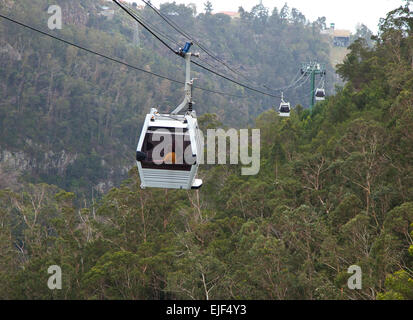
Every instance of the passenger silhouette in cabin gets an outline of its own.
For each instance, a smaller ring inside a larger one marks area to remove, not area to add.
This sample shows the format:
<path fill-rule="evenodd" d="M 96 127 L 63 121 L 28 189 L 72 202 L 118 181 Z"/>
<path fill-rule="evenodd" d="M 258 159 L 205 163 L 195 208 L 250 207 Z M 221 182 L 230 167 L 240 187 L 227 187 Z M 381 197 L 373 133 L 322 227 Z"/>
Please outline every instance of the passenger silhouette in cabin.
<path fill-rule="evenodd" d="M 183 158 L 184 160 L 184 154 L 181 146 L 177 146 L 177 145 L 175 142 L 175 138 L 177 138 L 178 137 L 174 137 L 172 144 L 172 151 L 168 153 L 164 156 L 163 163 L 166 164 L 184 164 Z"/>

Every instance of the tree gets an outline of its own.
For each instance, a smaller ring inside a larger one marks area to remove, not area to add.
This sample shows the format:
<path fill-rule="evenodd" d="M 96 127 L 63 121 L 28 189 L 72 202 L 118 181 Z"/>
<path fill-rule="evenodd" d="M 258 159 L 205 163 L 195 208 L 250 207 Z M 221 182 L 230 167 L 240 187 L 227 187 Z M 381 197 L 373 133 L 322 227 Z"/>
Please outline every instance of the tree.
<path fill-rule="evenodd" d="M 213 10 L 212 3 L 210 1 L 206 1 L 208 2 L 204 3 L 204 8 L 206 16 L 207 15 L 211 15 Z"/>
<path fill-rule="evenodd" d="M 352 36 L 354 40 L 356 40 L 360 38 L 365 39 L 366 43 L 367 43 L 368 47 L 372 48 L 374 45 L 374 43 L 372 39 L 373 35 L 373 33 L 367 26 L 363 24 L 359 24 L 357 27 L 356 35 Z"/>
<path fill-rule="evenodd" d="M 320 17 L 313 23 L 316 24 L 320 30 L 325 30 L 327 28 L 326 23 L 326 19 L 327 21 L 326 17 L 322 16 L 324 17 Z"/>

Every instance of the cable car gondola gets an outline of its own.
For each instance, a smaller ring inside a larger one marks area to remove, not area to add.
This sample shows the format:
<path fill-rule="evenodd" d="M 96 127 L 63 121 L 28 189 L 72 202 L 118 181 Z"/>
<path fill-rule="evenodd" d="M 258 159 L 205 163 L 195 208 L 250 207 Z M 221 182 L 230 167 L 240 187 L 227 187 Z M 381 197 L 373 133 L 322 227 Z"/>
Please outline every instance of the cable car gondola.
<path fill-rule="evenodd" d="M 285 102 L 283 98 L 283 92 L 282 94 L 281 101 L 279 109 L 279 116 L 282 117 L 290 117 L 291 107 L 289 102 Z"/>
<path fill-rule="evenodd" d="M 146 116 L 137 148 L 136 157 L 137 165 L 141 182 L 141 188 L 199 189 L 202 185 L 202 180 L 196 178 L 200 160 L 202 144 L 200 131 L 198 126 L 196 114 L 192 109 L 192 88 L 193 80 L 190 79 L 190 65 L 191 53 L 188 52 L 191 44 L 187 43 L 183 49 L 180 49 L 179 54 L 185 58 L 186 64 L 185 100 L 170 114 L 160 114 L 156 108 L 152 108 L 150 112 Z M 177 114 L 188 104 L 188 109 L 184 116 Z"/>
<path fill-rule="evenodd" d="M 315 95 L 316 101 L 324 101 L 325 99 L 326 94 L 325 93 L 325 89 L 321 88 L 317 88 Z"/>

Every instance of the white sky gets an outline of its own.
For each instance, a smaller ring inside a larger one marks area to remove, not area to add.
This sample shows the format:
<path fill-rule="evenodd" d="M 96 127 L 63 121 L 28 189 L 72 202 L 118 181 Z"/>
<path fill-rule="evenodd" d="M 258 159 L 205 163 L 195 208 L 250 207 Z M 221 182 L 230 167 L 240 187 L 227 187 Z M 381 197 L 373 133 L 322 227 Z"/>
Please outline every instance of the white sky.
<path fill-rule="evenodd" d="M 379 19 L 386 16 L 386 13 L 398 7 L 403 4 L 403 0 L 263 0 L 263 5 L 270 9 L 270 13 L 274 7 L 281 9 L 286 2 L 290 8 L 294 7 L 300 10 L 309 20 L 314 21 L 319 17 L 326 16 L 328 25 L 333 21 L 336 25 L 336 29 L 348 29 L 355 32 L 357 23 L 363 23 L 369 27 L 375 34 L 378 30 Z M 214 12 L 225 11 L 237 11 L 239 6 L 249 11 L 254 5 L 259 4 L 260 0 L 210 0 L 213 5 Z M 159 8 L 159 3 L 171 2 L 175 1 L 179 4 L 182 3 L 186 4 L 195 3 L 197 7 L 197 12 L 204 12 L 204 3 L 208 0 L 151 0 L 152 3 Z M 139 4 L 144 4 L 138 0 L 127 0 L 131 2 L 135 1 Z"/>

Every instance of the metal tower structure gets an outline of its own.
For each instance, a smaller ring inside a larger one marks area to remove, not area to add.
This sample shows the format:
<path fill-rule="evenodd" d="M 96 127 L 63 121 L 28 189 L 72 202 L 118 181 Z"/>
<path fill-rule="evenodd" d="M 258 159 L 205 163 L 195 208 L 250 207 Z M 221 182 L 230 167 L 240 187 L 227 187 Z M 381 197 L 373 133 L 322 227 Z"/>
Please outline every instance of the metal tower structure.
<path fill-rule="evenodd" d="M 315 80 L 317 75 L 319 75 L 322 77 L 326 75 L 326 68 L 325 64 L 323 64 L 316 62 L 310 62 L 306 63 L 303 63 L 301 69 L 301 73 L 306 76 L 310 76 L 311 80 L 311 96 L 310 109 L 312 110 L 315 104 Z"/>

